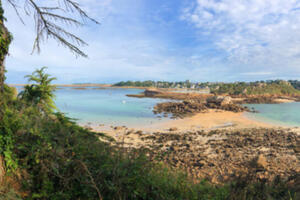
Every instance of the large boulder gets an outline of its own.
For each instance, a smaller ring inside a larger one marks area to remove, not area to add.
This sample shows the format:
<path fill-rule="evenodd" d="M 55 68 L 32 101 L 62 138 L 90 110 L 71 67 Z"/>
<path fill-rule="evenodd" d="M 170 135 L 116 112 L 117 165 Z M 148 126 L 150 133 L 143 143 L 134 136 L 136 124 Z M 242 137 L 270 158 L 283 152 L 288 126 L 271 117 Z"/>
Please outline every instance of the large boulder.
<path fill-rule="evenodd" d="M 225 105 L 232 104 L 232 98 L 228 96 L 215 96 L 207 98 L 207 100 L 206 100 L 208 104 L 215 104 L 221 106 Z"/>

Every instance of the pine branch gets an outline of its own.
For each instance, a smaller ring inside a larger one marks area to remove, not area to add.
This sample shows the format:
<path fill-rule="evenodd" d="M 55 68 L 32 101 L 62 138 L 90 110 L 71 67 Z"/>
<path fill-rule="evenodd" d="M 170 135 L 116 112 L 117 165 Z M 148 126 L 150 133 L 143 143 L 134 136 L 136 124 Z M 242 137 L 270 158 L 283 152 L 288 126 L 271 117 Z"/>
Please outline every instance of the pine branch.
<path fill-rule="evenodd" d="M 78 3 L 72 0 L 57 0 L 57 6 L 52 6 L 48 7 L 39 5 L 37 0 L 25 0 L 24 9 L 26 14 L 30 16 L 33 11 L 33 16 L 35 23 L 36 35 L 33 47 L 32 54 L 34 51 L 41 52 L 40 43 L 46 39 L 52 38 L 58 42 L 58 43 L 67 48 L 77 56 L 88 57 L 80 48 L 81 46 L 85 46 L 88 44 L 79 37 L 63 28 L 58 24 L 63 24 L 69 26 L 83 26 L 87 20 L 99 24 L 99 22 L 89 16 L 81 7 Z M 15 0 L 6 0 L 11 4 L 15 10 L 21 21 L 23 21 L 19 14 L 18 9 L 19 8 Z M 79 16 L 81 20 L 80 20 L 75 16 Z"/>

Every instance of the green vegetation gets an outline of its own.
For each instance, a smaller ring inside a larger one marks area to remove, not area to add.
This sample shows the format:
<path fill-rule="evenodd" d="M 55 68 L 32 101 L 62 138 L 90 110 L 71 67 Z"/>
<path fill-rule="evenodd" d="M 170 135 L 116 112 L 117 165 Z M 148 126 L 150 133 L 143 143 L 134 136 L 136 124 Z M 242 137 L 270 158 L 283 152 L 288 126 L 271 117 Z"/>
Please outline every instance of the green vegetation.
<path fill-rule="evenodd" d="M 71 119 L 58 112 L 46 108 L 52 108 L 52 101 L 47 101 L 53 97 L 54 88 L 49 86 L 53 79 L 42 70 L 35 71 L 29 78 L 37 83 L 28 87 L 16 98 L 14 90 L 6 86 L 5 94 L 0 99 L 0 162 L 1 181 L 0 188 L 0 199 L 73 199 L 171 199 L 204 199 L 234 199 L 296 199 L 295 190 L 279 182 L 269 184 L 262 182 L 251 182 L 246 178 L 225 186 L 213 186 L 206 182 L 194 183 L 183 173 L 171 170 L 162 164 L 150 162 L 146 154 L 148 150 L 129 150 L 110 146 L 106 141 L 111 141 L 112 139 L 102 134 L 92 132 L 79 126 Z"/>
<path fill-rule="evenodd" d="M 289 81 L 293 87 L 297 89 L 298 90 L 300 90 L 300 81 L 296 80 L 289 80 Z"/>
<path fill-rule="evenodd" d="M 152 81 L 149 80 L 149 81 L 122 81 L 115 84 L 112 86 L 117 86 L 121 87 L 125 86 L 130 87 L 156 87 L 158 82 Z M 169 82 L 161 82 L 162 86 L 167 87 L 169 87 Z"/>
<path fill-rule="evenodd" d="M 182 82 L 150 81 L 133 81 L 119 82 L 113 85 L 114 86 L 125 87 L 123 86 L 138 87 L 145 87 L 168 88 L 182 88 L 201 89 L 210 90 L 211 93 L 219 94 L 240 95 L 300 95 L 300 81 L 295 81 L 271 80 L 269 81 L 245 82 L 224 83 L 220 82 L 214 83 L 209 82 L 197 83 L 193 83 L 189 81 Z"/>
<path fill-rule="evenodd" d="M 212 85 L 211 86 L 211 92 L 216 94 L 220 94 L 241 95 L 300 95 L 300 90 L 295 89 L 291 84 L 290 82 L 280 80 L 277 80 L 273 81 L 262 81 L 246 83 L 245 82 L 227 83 L 220 83 Z"/>
<path fill-rule="evenodd" d="M 41 104 L 44 109 L 50 105 L 48 101 L 40 101 L 36 104 L 36 99 L 47 99 L 53 96 L 53 89 L 45 90 L 40 89 L 49 85 L 52 79 L 41 70 L 37 70 L 29 79 L 36 80 L 39 84 L 25 88 L 25 91 L 20 94 L 18 99 L 12 99 L 13 94 L 10 89 L 6 98 L 1 98 L 0 129 L 1 133 L 0 142 L 0 152 L 5 164 L 6 176 L 14 180 L 13 182 L 6 182 L 0 198 L 6 198 L 13 195 L 28 199 L 223 199 L 228 195 L 226 188 L 216 188 L 206 183 L 192 184 L 184 174 L 171 172 L 165 167 L 150 162 L 143 152 L 129 151 L 112 147 L 106 143 L 100 141 L 99 137 L 106 140 L 112 140 L 102 134 L 93 133 L 79 126 L 61 113 L 55 113 L 50 110 L 39 109 Z M 14 192 L 8 184 L 18 185 L 19 191 Z M 31 93 L 32 88 L 40 92 Z"/>
<path fill-rule="evenodd" d="M 57 78 L 50 78 L 50 74 L 45 74 L 44 71 L 47 67 L 44 67 L 39 70 L 37 70 L 30 75 L 26 76 L 30 82 L 34 82 L 36 83 L 30 85 L 26 85 L 24 89 L 19 95 L 20 98 L 33 105 L 38 107 L 44 111 L 48 112 L 52 111 L 56 108 L 53 100 L 54 96 L 54 94 L 55 86 L 51 85 L 51 82 Z"/>
<path fill-rule="evenodd" d="M 112 86 L 125 87 L 123 86 L 132 87 L 149 87 L 166 88 L 195 88 L 196 85 L 191 83 L 190 81 L 178 82 L 157 81 L 153 81 L 150 80 L 146 81 L 125 81 L 127 82 L 122 81 L 115 84 Z"/>
<path fill-rule="evenodd" d="M 9 49 L 9 46 L 12 40 L 12 36 L 4 25 L 4 21 L 6 20 L 4 16 L 4 11 L 2 7 L 2 3 L 1 0 L 0 1 L 0 88 L 2 93 L 4 89 L 5 73 L 5 68 L 4 64 L 5 58 L 8 53 Z"/>

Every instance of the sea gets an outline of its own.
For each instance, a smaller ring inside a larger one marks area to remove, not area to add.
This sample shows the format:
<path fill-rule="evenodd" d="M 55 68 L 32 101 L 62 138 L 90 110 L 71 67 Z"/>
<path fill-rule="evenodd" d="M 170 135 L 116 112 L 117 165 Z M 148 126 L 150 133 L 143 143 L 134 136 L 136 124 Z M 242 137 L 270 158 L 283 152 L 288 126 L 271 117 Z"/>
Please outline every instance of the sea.
<path fill-rule="evenodd" d="M 250 118 L 261 121 L 281 126 L 300 127 L 300 102 L 291 102 L 293 103 L 272 104 L 251 104 L 245 105 L 250 108 L 254 108 L 259 113 L 246 113 L 245 115 Z"/>
<path fill-rule="evenodd" d="M 78 122 L 84 124 L 88 123 L 97 124 L 113 125 L 136 126 L 134 125 L 145 126 L 158 122 L 167 121 L 172 119 L 163 117 L 159 115 L 155 115 L 152 110 L 157 103 L 169 101 L 171 100 L 152 98 L 135 98 L 125 96 L 128 94 L 137 94 L 145 91 L 140 89 L 116 88 L 108 88 L 88 87 L 75 89 L 70 87 L 59 87 L 55 93 L 56 95 L 55 102 L 60 112 L 65 113 L 68 117 L 72 118 Z M 259 113 L 244 113 L 249 118 L 277 125 L 296 127 L 300 127 L 300 105 L 299 101 L 294 103 L 272 104 L 251 104 L 245 105 L 250 108 L 254 108 Z"/>
<path fill-rule="evenodd" d="M 107 88 L 91 87 L 87 87 L 84 89 L 75 89 L 68 87 L 61 87 L 57 89 L 55 103 L 59 110 L 80 123 L 102 124 L 116 126 L 114 125 L 135 126 L 151 125 L 153 123 L 170 120 L 169 118 L 165 118 L 159 115 L 155 115 L 153 112 L 153 107 L 158 103 L 168 101 L 163 99 L 141 98 L 126 97 L 127 94 L 138 94 L 144 91 L 140 89 Z"/>

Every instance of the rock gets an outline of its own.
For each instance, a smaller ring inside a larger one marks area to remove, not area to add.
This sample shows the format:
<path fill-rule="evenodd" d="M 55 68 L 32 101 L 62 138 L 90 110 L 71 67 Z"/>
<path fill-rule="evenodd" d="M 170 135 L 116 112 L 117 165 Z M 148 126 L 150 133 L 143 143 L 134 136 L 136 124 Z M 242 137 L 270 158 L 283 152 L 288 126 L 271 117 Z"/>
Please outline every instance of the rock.
<path fill-rule="evenodd" d="M 207 98 L 206 102 L 209 104 L 211 103 L 214 104 L 221 106 L 223 105 L 232 104 L 232 98 L 228 96 L 215 96 Z"/>
<path fill-rule="evenodd" d="M 160 103 L 155 106 L 153 112 L 156 114 L 164 113 L 164 116 L 167 116 L 167 114 L 172 114 L 172 117 L 177 118 L 177 117 L 181 118 L 188 115 L 195 114 L 201 112 L 205 112 L 207 111 L 207 107 L 202 103 L 199 103 L 191 101 L 185 101 L 181 102 L 170 102 Z"/>
<path fill-rule="evenodd" d="M 275 104 L 279 102 L 276 102 L 276 98 L 275 98 L 271 96 L 266 96 L 260 95 L 262 96 L 248 96 L 242 100 L 236 101 L 236 103 L 243 104 Z"/>
<path fill-rule="evenodd" d="M 136 131 L 137 136 L 138 135 L 142 135 L 143 133 L 143 131 L 139 130 L 140 131 Z"/>
<path fill-rule="evenodd" d="M 200 168 L 204 166 L 205 164 L 206 166 L 206 162 L 204 161 L 199 161 L 195 163 L 194 162 L 193 166 L 196 167 Z"/>
<path fill-rule="evenodd" d="M 179 129 L 176 127 L 172 127 L 168 130 L 171 131 L 177 131 Z"/>
<path fill-rule="evenodd" d="M 251 129 L 223 130 L 176 132 L 156 132 L 150 135 L 145 134 L 138 136 L 142 141 L 141 146 L 145 147 L 145 144 L 151 144 L 148 149 L 151 149 L 151 160 L 155 161 L 159 160 L 171 166 L 186 170 L 188 174 L 193 176 L 198 180 L 206 179 L 214 183 L 225 183 L 233 180 L 238 177 L 247 177 L 269 181 L 273 181 L 275 176 L 279 176 L 288 180 L 295 185 L 299 185 L 300 181 L 293 178 L 300 173 L 298 148 L 299 146 L 299 137 L 298 133 L 292 130 L 280 129 L 255 128 Z"/>
<path fill-rule="evenodd" d="M 131 134 L 135 132 L 133 131 L 135 130 L 131 129 L 127 131 L 126 135 L 130 135 Z"/>
<path fill-rule="evenodd" d="M 228 96 L 224 97 L 224 98 L 222 102 L 221 101 L 221 106 L 224 105 L 228 104 L 232 104 L 232 98 Z"/>
<path fill-rule="evenodd" d="M 265 169 L 267 167 L 268 163 L 266 158 L 262 155 L 262 154 L 258 156 L 257 159 L 256 163 L 258 167 L 261 167 Z"/>
<path fill-rule="evenodd" d="M 144 91 L 144 95 L 147 97 L 152 97 L 156 95 L 163 93 L 162 92 L 156 89 L 148 89 Z"/>
<path fill-rule="evenodd" d="M 117 126 L 113 128 L 115 129 L 113 130 L 120 130 L 124 129 L 124 127 L 118 126 Z"/>
<path fill-rule="evenodd" d="M 171 146 L 170 149 L 172 151 L 178 151 L 179 149 L 179 147 L 177 146 Z"/>
<path fill-rule="evenodd" d="M 296 153 L 300 153 L 300 144 L 299 146 L 295 146 L 294 149 L 295 154 Z"/>
<path fill-rule="evenodd" d="M 246 111 L 249 112 L 251 111 L 246 107 L 241 106 L 236 104 L 224 104 L 216 108 L 223 110 L 234 112 L 239 113 L 237 112 L 242 112 Z"/>

